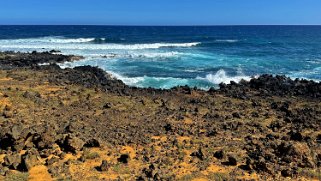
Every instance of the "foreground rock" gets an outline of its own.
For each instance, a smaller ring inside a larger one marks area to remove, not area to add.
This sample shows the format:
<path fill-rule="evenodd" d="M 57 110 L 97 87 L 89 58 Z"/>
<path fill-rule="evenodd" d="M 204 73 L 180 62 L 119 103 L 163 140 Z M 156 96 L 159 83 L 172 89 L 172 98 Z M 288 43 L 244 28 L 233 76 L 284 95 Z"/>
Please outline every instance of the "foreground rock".
<path fill-rule="evenodd" d="M 56 64 L 40 66 L 35 64 L 44 63 L 57 63 L 60 56 L 47 53 L 19 54 L 7 53 L 11 58 L 0 60 L 1 67 L 0 76 L 0 180 L 16 172 L 23 174 L 40 165 L 45 165 L 52 179 L 88 180 L 189 180 L 205 178 L 209 180 L 260 180 L 264 179 L 283 180 L 285 176 L 300 180 L 319 179 L 317 170 L 321 167 L 321 110 L 320 83 L 303 80 L 291 80 L 285 77 L 264 75 L 248 82 L 234 83 L 227 85 L 222 84 L 219 90 L 212 89 L 208 91 L 193 89 L 186 86 L 168 90 L 144 89 L 129 87 L 98 68 L 87 66 L 61 70 Z M 23 62 L 25 57 L 27 63 Z"/>

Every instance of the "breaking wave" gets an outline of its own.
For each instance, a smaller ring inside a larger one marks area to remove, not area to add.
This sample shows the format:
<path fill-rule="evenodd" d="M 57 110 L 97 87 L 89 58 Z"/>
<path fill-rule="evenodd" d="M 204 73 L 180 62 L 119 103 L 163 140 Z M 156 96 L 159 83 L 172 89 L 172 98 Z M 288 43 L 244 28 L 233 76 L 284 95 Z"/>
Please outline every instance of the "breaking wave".
<path fill-rule="evenodd" d="M 244 80 L 248 81 L 252 79 L 251 78 L 250 76 L 246 76 L 241 73 L 237 73 L 239 74 L 235 76 L 228 76 L 224 70 L 222 69 L 220 70 L 214 74 L 207 74 L 205 78 L 199 77 L 196 78 L 200 80 L 205 80 L 217 85 L 218 84 L 223 83 L 228 84 L 232 81 L 237 82 L 241 82 L 239 81 Z"/>
<path fill-rule="evenodd" d="M 186 54 L 183 53 L 174 51 L 170 51 L 172 52 L 123 52 L 115 53 L 97 54 L 87 54 L 86 56 L 94 58 L 105 58 L 109 59 L 118 58 L 137 59 L 143 60 L 144 59 L 148 59 L 148 60 L 157 58 L 157 60 L 162 59 L 178 57 Z"/>
<path fill-rule="evenodd" d="M 216 42 L 229 43 L 234 43 L 239 42 L 239 40 L 233 39 L 229 39 L 225 40 L 216 40 Z"/>
<path fill-rule="evenodd" d="M 46 49 L 69 50 L 126 50 L 131 50 L 150 49 L 154 49 L 176 47 L 189 47 L 196 46 L 200 44 L 200 42 L 184 43 L 153 43 L 131 44 L 121 44 L 109 43 L 111 44 L 106 43 L 107 39 L 103 38 L 98 39 L 94 38 L 82 38 L 72 39 L 61 37 L 45 37 L 41 38 L 23 39 L 0 40 L 0 49 L 20 49 L 37 50 Z M 105 43 L 99 45 L 99 42 L 105 42 Z"/>
<path fill-rule="evenodd" d="M 18 39 L 10 39 L 0 40 L 1 43 L 12 44 L 19 43 L 28 44 L 45 43 L 54 43 L 58 44 L 75 43 L 83 43 L 92 42 L 96 40 L 96 38 L 74 38 L 56 37 L 42 37 L 40 38 L 36 38 Z"/>

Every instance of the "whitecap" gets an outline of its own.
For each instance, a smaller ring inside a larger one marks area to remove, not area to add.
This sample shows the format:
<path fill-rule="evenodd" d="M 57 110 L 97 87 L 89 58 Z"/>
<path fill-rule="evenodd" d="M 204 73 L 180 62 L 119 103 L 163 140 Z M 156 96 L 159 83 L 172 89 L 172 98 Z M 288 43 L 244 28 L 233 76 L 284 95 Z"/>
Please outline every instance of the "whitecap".
<path fill-rule="evenodd" d="M 0 49 L 30 49 L 35 50 L 44 49 L 51 50 L 49 49 L 66 50 L 132 50 L 153 49 L 165 48 L 176 47 L 190 47 L 199 45 L 200 43 L 195 42 L 193 43 L 161 43 L 141 44 L 82 44 L 78 43 L 72 44 L 68 43 L 56 44 L 52 44 L 48 43 L 44 44 L 35 44 L 35 42 L 32 43 L 28 42 L 19 42 L 4 40 L 6 41 L 0 40 Z M 72 40 L 67 40 L 70 41 Z"/>
<path fill-rule="evenodd" d="M 197 77 L 197 79 L 201 80 L 205 80 L 217 85 L 218 84 L 223 83 L 228 84 L 232 81 L 237 82 L 241 82 L 239 81 L 244 80 L 248 81 L 252 79 L 251 78 L 250 76 L 246 76 L 239 73 L 235 76 L 228 76 L 224 70 L 222 69 L 219 70 L 219 71 L 214 74 L 207 74 L 205 78 L 201 77 Z"/>
<path fill-rule="evenodd" d="M 19 39 L 10 39 L 0 40 L 0 43 L 5 44 L 12 44 L 10 45 L 19 44 L 35 44 L 40 43 L 44 44 L 45 43 L 54 44 L 58 44 L 77 43 L 82 43 L 91 42 L 95 40 L 95 38 L 67 38 L 60 36 L 50 36 L 48 37 L 33 38 Z"/>
<path fill-rule="evenodd" d="M 239 42 L 239 40 L 233 39 L 228 39 L 224 40 L 216 40 L 216 42 L 230 43 L 234 43 Z"/>

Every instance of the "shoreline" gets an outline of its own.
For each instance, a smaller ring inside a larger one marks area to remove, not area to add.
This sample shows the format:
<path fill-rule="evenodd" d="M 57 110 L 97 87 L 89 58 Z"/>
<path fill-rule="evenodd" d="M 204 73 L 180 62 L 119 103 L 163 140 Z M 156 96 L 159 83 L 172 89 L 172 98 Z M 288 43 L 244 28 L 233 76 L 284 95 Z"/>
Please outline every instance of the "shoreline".
<path fill-rule="evenodd" d="M 320 179 L 319 171 L 321 164 L 320 140 L 321 136 L 321 83 L 305 80 L 293 80 L 284 76 L 262 75 L 249 81 L 243 81 L 239 83 L 221 84 L 219 89 L 201 90 L 185 86 L 175 87 L 171 89 L 138 88 L 125 85 L 122 81 L 115 79 L 100 68 L 88 66 L 62 69 L 56 64 L 82 57 L 52 54 L 48 52 L 42 53 L 19 53 L 7 52 L 0 54 L 0 179 L 16 177 L 36 178 L 35 172 L 48 179 L 66 179 L 77 180 L 81 179 L 108 180 L 183 180 L 204 179 L 239 180 L 284 179 L 288 177 L 295 180 Z M 51 65 L 38 66 L 47 63 Z"/>
<path fill-rule="evenodd" d="M 285 84 L 283 85 L 275 85 L 274 89 L 286 89 L 287 86 L 290 90 L 286 90 L 285 94 L 293 92 L 296 96 L 300 95 L 302 96 L 321 97 L 321 93 L 318 93 L 320 88 L 321 82 L 317 81 L 298 78 L 293 79 L 285 76 L 286 75 L 278 75 L 264 74 L 252 77 L 250 81 L 242 80 L 240 82 L 236 82 L 232 81 L 228 84 L 223 83 L 219 84 L 217 90 L 214 86 L 206 90 L 195 87 L 191 87 L 187 85 L 183 86 L 176 86 L 172 88 L 168 89 L 162 89 L 149 87 L 147 88 L 138 87 L 127 85 L 113 75 L 105 71 L 98 67 L 89 66 L 78 66 L 71 68 L 62 68 L 56 64 L 61 64 L 66 62 L 70 62 L 77 61 L 84 59 L 84 57 L 75 55 L 66 55 L 60 54 L 60 51 L 52 50 L 48 52 L 36 52 L 36 51 L 29 53 L 7 51 L 9 52 L 0 52 L 0 70 L 7 69 L 23 68 L 40 69 L 58 69 L 77 70 L 85 72 L 95 72 L 94 74 L 100 78 L 106 77 L 108 82 L 109 80 L 121 82 L 122 86 L 130 89 L 134 89 L 162 91 L 170 91 L 178 89 L 185 89 L 208 92 L 227 92 L 233 89 L 237 89 L 242 86 L 254 87 L 257 89 L 265 86 L 265 88 L 269 86 L 262 85 L 264 84 L 270 84 L 274 82 L 277 84 Z M 312 90 L 312 95 L 308 95 L 311 93 L 305 92 L 301 92 L 301 90 L 296 90 L 296 89 L 301 89 L 305 86 L 317 87 L 318 90 Z M 280 92 L 277 94 L 282 95 L 282 93 Z M 255 84 L 261 84 L 261 85 L 253 85 Z"/>

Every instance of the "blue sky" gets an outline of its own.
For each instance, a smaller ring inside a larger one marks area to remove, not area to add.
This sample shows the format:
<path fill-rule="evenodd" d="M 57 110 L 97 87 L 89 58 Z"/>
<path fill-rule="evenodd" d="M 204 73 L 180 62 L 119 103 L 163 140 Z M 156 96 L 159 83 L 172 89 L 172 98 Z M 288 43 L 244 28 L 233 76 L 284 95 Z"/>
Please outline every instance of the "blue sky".
<path fill-rule="evenodd" d="M 321 0 L 0 0 L 0 24 L 75 24 L 130 25 L 250 25 L 273 24 L 321 24 Z"/>

